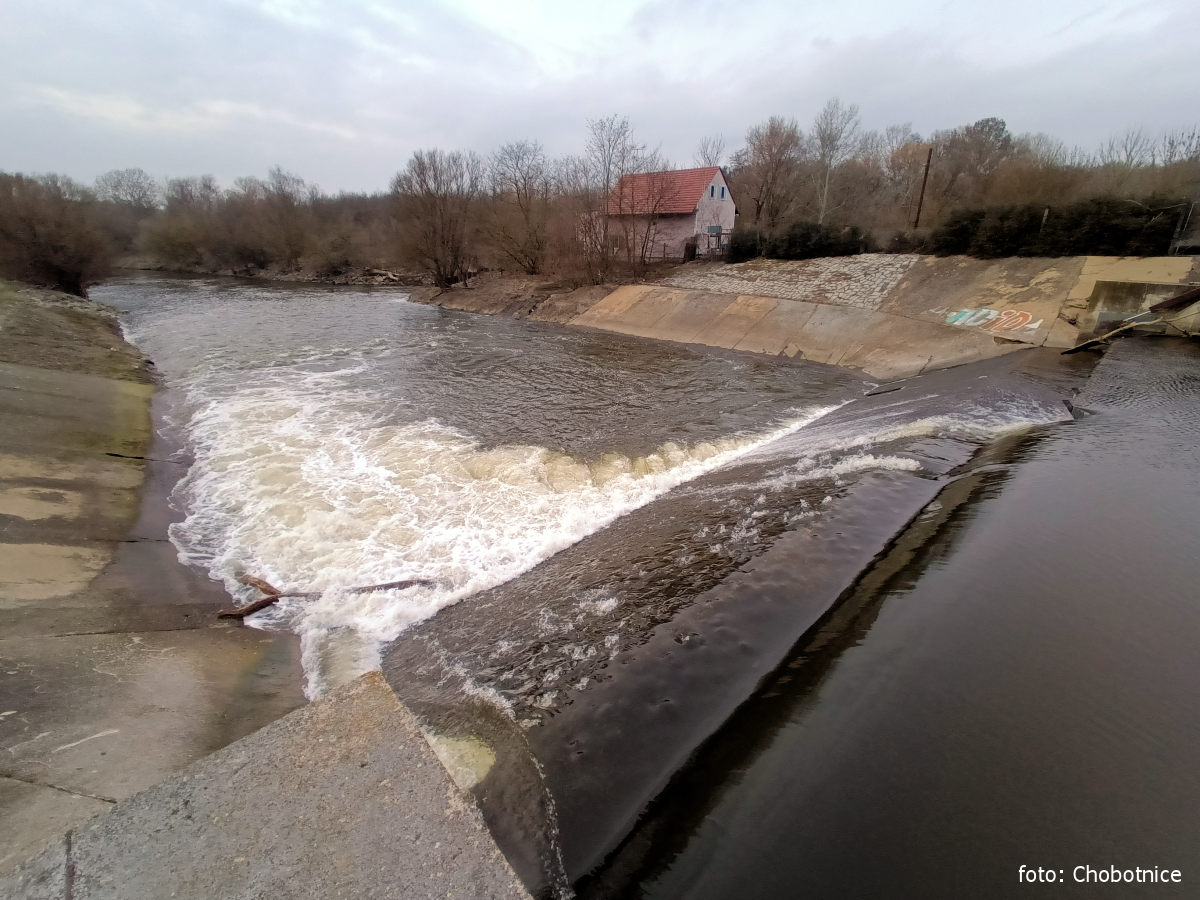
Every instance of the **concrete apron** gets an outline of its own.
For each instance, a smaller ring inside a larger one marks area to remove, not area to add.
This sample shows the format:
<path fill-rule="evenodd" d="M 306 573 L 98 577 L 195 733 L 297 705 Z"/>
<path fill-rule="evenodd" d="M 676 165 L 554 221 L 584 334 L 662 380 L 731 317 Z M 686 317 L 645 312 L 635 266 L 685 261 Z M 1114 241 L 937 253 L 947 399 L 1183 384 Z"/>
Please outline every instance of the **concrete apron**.
<path fill-rule="evenodd" d="M 151 452 L 149 401 L 154 386 L 133 381 L 0 362 L 0 749 L 0 820 L 0 873 L 7 871 L 71 828 L 304 703 L 294 639 L 219 623 L 214 611 L 228 600 L 220 586 L 179 562 L 165 535 L 169 519 L 166 497 L 182 469 L 178 464 L 144 460 L 170 452 L 157 441 Z"/>
<path fill-rule="evenodd" d="M 475 805 L 461 793 L 426 742 L 410 713 L 401 705 L 379 673 L 373 673 L 219 751 L 58 839 L 46 850 L 0 883 L 0 897 L 86 900 L 144 898 L 396 898 L 523 898 L 528 896 L 493 841 Z"/>
<path fill-rule="evenodd" d="M 879 254 L 795 262 L 759 260 L 733 265 L 683 267 L 661 284 L 624 285 L 570 320 L 570 324 L 652 338 L 824 363 L 858 370 L 877 380 L 893 380 L 998 356 L 1028 347 L 1070 348 L 1111 320 L 1116 321 L 1180 290 L 1198 275 L 1193 257 L 1135 258 L 1079 257 L 1070 258 L 978 260 L 965 257 L 898 257 Z"/>
<path fill-rule="evenodd" d="M 886 312 L 788 299 L 746 295 L 725 295 L 645 285 L 623 286 L 572 320 L 570 324 L 639 336 L 805 360 L 860 370 L 874 379 L 895 380 L 931 370 L 990 358 L 1040 343 L 1015 337 L 987 334 Z"/>

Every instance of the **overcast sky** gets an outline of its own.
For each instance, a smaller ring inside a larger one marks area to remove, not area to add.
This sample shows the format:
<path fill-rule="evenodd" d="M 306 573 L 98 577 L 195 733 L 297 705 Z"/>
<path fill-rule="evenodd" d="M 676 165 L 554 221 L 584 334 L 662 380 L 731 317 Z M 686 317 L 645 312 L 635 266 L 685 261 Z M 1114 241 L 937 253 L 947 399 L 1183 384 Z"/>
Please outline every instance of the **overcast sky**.
<path fill-rule="evenodd" d="M 1200 122 L 1200 4 L 1194 0 L 1094 3 L 1071 0 L 927 0 L 823 0 L 816 2 L 673 0 L 457 0 L 402 2 L 359 0 L 140 0 L 0 0 L 0 171 L 62 172 L 86 181 L 111 168 L 138 166 L 157 176 L 212 173 L 225 182 L 279 164 L 330 191 L 382 189 L 414 148 L 470 148 L 485 153 L 506 140 L 535 137 L 554 155 L 579 151 L 587 119 L 617 113 L 630 117 L 638 136 L 678 164 L 689 164 L 701 136 L 720 133 L 735 150 L 748 127 L 776 113 L 807 123 L 830 96 L 859 105 L 866 128 L 907 121 L 922 134 L 992 116 L 1004 118 L 1013 132 L 1042 131 L 1091 149 L 1106 137 L 1137 124 L 1155 132 Z"/>

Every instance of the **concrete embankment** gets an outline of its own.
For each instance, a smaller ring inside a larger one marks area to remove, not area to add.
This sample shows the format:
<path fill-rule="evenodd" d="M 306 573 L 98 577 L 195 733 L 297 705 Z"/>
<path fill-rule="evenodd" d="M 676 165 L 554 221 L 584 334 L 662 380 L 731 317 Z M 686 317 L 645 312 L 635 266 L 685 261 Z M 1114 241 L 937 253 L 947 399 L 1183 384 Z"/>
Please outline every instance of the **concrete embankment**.
<path fill-rule="evenodd" d="M 6 825 L 0 838 L 0 873 L 14 866 L 58 834 L 303 703 L 293 640 L 214 623 L 214 609 L 227 599 L 219 586 L 178 563 L 165 532 L 169 517 L 166 496 L 182 468 L 159 459 L 150 421 L 154 381 L 149 365 L 121 338 L 113 313 L 95 304 L 46 291 L 0 285 L 0 749 L 0 816 Z"/>
<path fill-rule="evenodd" d="M 1200 272 L 1193 257 L 1131 258 L 1099 257 L 983 260 L 962 257 L 868 254 L 863 256 L 796 261 L 759 260 L 733 265 L 702 263 L 686 265 L 656 283 L 557 291 L 531 279 L 483 280 L 476 289 L 437 292 L 418 288 L 413 299 L 457 309 L 532 318 L 652 338 L 830 364 L 860 370 L 872 378 L 889 380 L 998 356 L 1030 346 L 1066 349 L 1200 280 Z"/>
<path fill-rule="evenodd" d="M 230 601 L 218 584 L 178 562 L 165 533 L 171 517 L 166 497 L 182 470 L 165 438 L 152 433 L 152 403 L 159 403 L 150 366 L 122 339 L 111 311 L 86 301 L 0 283 L 0 749 L 0 897 L 110 897 L 363 896 L 516 897 L 525 895 L 468 801 L 462 799 L 436 754 L 381 679 L 368 679 L 321 703 L 304 707 L 295 638 L 218 621 L 214 611 Z"/>
<path fill-rule="evenodd" d="M 1161 299 L 1196 277 L 1192 257 L 1144 259 L 1087 258 L 986 260 L 883 255 L 865 256 L 792 262 L 758 260 L 737 265 L 685 267 L 659 285 L 632 285 L 619 289 L 572 320 L 572 324 L 670 340 L 803 359 L 858 369 L 875 378 L 894 379 L 1005 354 L 1028 346 L 1072 347 L 1104 320 L 1112 284 L 1151 284 L 1162 290 L 1137 293 Z"/>
<path fill-rule="evenodd" d="M 520 898 L 528 896 L 492 840 L 477 809 L 461 793 L 427 745 L 411 714 L 399 703 L 380 675 L 372 674 L 240 740 L 64 836 L 0 884 L 0 897 L 87 900 L 141 898 L 396 898 Z"/>

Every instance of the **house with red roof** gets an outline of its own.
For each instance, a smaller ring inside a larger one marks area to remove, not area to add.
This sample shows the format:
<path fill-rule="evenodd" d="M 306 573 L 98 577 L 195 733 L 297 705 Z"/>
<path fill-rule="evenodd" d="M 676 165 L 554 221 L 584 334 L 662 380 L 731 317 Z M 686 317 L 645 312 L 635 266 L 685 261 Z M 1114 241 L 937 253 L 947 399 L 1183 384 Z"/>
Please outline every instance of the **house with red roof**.
<path fill-rule="evenodd" d="M 722 169 L 714 167 L 623 175 L 608 199 L 605 210 L 609 222 L 608 233 L 616 245 L 613 249 L 631 252 L 643 260 L 656 258 L 681 259 L 687 257 L 686 246 L 694 240 L 698 255 L 721 252 L 727 243 L 737 215 L 736 205 Z"/>

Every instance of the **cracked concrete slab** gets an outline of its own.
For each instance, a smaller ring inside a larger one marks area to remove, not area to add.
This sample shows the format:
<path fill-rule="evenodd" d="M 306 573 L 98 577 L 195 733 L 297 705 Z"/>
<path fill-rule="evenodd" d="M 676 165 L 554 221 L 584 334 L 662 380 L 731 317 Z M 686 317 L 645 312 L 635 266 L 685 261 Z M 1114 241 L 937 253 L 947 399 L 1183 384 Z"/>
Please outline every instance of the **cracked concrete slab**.
<path fill-rule="evenodd" d="M 0 873 L 7 870 L 41 851 L 67 829 L 110 809 L 112 804 L 97 799 L 7 777 L 0 775 L 0 809 L 6 809 L 5 827 L 18 836 L 15 840 L 6 841 L 0 852 Z M 44 838 L 39 835 L 49 832 Z"/>
<path fill-rule="evenodd" d="M 293 898 L 495 898 L 513 900 L 529 897 L 494 842 L 477 808 L 458 788 L 380 673 L 372 673 L 212 755 L 73 831 L 0 883 L 0 896 L 34 896 L 88 900 L 131 900 L 288 897 Z"/>

